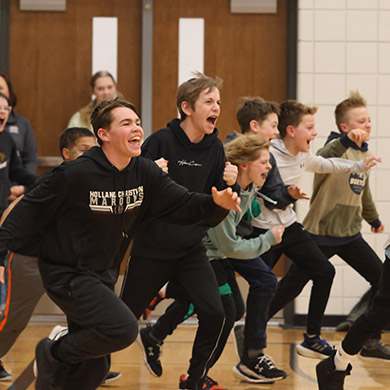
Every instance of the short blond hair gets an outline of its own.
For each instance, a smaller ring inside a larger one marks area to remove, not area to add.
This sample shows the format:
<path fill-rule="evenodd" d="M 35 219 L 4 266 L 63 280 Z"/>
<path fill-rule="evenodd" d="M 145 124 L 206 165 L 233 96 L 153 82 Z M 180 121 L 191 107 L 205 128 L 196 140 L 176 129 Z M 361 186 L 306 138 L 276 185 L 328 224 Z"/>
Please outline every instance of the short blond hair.
<path fill-rule="evenodd" d="M 237 137 L 233 140 L 225 144 L 224 147 L 227 160 L 234 165 L 250 163 L 258 159 L 260 155 L 263 150 L 269 150 L 269 143 L 262 138 L 256 134 L 237 134 Z"/>
<path fill-rule="evenodd" d="M 347 123 L 347 115 L 350 110 L 356 108 L 362 107 L 366 107 L 367 103 L 365 99 L 361 96 L 358 90 L 353 90 L 355 91 L 350 91 L 348 98 L 344 100 L 336 106 L 335 111 L 335 119 L 337 127 L 341 132 L 340 125 L 342 123 Z"/>

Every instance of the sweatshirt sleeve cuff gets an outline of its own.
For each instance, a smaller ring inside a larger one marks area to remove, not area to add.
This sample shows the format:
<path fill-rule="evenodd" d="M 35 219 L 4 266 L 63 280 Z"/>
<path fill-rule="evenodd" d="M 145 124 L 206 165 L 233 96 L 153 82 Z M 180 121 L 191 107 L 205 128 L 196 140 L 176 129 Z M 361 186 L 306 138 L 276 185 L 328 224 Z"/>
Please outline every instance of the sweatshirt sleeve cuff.
<path fill-rule="evenodd" d="M 274 245 L 278 243 L 277 242 L 276 238 L 270 229 L 265 233 L 265 234 L 267 238 L 268 240 L 269 238 L 269 242 L 272 247 Z"/>
<path fill-rule="evenodd" d="M 376 229 L 380 227 L 381 226 L 381 222 L 380 219 L 377 219 L 371 222 L 368 223 L 372 226 L 372 227 Z"/>
<path fill-rule="evenodd" d="M 342 146 L 346 148 L 346 149 L 355 145 L 357 145 L 352 141 L 351 141 L 347 135 L 348 134 L 345 134 L 340 137 L 340 142 Z"/>

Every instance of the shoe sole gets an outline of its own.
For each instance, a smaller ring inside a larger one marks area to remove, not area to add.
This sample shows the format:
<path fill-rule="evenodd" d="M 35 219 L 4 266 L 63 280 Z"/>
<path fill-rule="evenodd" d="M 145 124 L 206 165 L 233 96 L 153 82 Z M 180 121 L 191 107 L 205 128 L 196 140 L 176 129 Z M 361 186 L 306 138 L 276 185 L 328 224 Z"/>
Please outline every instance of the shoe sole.
<path fill-rule="evenodd" d="M 161 377 L 155 373 L 149 364 L 147 360 L 147 356 L 146 354 L 144 345 L 142 341 L 140 332 L 139 331 L 136 341 L 140 348 L 142 353 L 145 366 L 147 367 L 151 375 L 155 376 L 156 377 Z"/>
<path fill-rule="evenodd" d="M 250 383 L 264 383 L 271 384 L 277 381 L 284 379 L 283 377 L 274 378 L 270 379 L 264 377 L 262 378 L 248 377 L 250 376 L 244 375 L 235 365 L 232 370 L 234 376 L 242 381 Z"/>
<path fill-rule="evenodd" d="M 330 356 L 308 349 L 300 344 L 296 346 L 296 353 L 304 357 L 323 360 L 329 357 Z"/>
<path fill-rule="evenodd" d="M 2 378 L 0 378 L 0 382 L 2 382 L 13 381 L 13 377 L 14 376 L 10 375 Z"/>
<path fill-rule="evenodd" d="M 122 373 L 119 373 L 118 375 L 113 378 L 112 378 L 105 380 L 105 382 L 100 386 L 105 386 L 114 382 L 122 377 Z"/>
<path fill-rule="evenodd" d="M 390 363 L 390 359 L 386 359 L 378 357 L 364 356 L 360 354 L 359 353 L 359 358 L 363 360 L 370 361 L 378 361 L 383 362 Z"/>

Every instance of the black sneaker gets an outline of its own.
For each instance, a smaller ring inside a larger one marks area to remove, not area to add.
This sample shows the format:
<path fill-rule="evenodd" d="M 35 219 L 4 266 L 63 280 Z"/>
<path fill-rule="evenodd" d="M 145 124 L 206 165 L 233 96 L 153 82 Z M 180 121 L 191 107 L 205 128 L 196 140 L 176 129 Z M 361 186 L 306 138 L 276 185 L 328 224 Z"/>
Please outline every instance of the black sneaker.
<path fill-rule="evenodd" d="M 369 339 L 364 345 L 360 353 L 360 356 L 364 358 L 376 359 L 380 359 L 382 361 L 386 361 L 390 362 L 390 349 L 384 345 L 380 339 Z"/>
<path fill-rule="evenodd" d="M 244 349 L 245 328 L 245 325 L 241 324 L 236 324 L 238 325 L 234 326 L 233 333 L 233 338 L 235 349 L 235 351 L 240 361 L 243 359 Z"/>
<path fill-rule="evenodd" d="M 115 372 L 109 371 L 106 376 L 104 381 L 101 386 L 105 386 L 112 383 L 113 382 L 122 377 L 122 374 L 119 372 Z"/>
<path fill-rule="evenodd" d="M 257 358 L 252 360 L 242 361 L 237 365 L 233 369 L 233 373 L 235 377 L 243 381 L 251 383 L 272 383 L 286 378 L 287 374 L 282 370 L 278 369 L 275 365 L 271 357 L 267 355 L 261 354 Z"/>
<path fill-rule="evenodd" d="M 350 374 L 352 367 L 350 363 L 345 371 L 337 371 L 334 362 L 334 358 L 336 351 L 334 350 L 330 356 L 326 359 L 317 364 L 316 368 L 316 372 L 319 390 L 343 390 L 345 377 Z"/>
<path fill-rule="evenodd" d="M 12 375 L 6 371 L 3 364 L 0 359 L 0 381 L 12 381 L 13 379 Z"/>
<path fill-rule="evenodd" d="M 152 375 L 159 377 L 161 376 L 163 371 L 161 363 L 159 358 L 162 354 L 161 349 L 163 342 L 157 342 L 151 337 L 150 333 L 151 327 L 141 328 L 137 341 L 142 350 L 145 364 Z"/>
<path fill-rule="evenodd" d="M 325 359 L 331 355 L 333 348 L 323 339 L 319 335 L 315 336 L 317 337 L 309 338 L 305 332 L 304 337 L 304 341 L 300 344 L 296 346 L 296 350 L 299 355 L 306 357 L 312 358 Z"/>
<path fill-rule="evenodd" d="M 36 351 L 37 376 L 36 383 L 36 390 L 59 390 L 63 389 L 66 381 L 67 375 L 70 369 L 70 367 L 56 360 L 51 353 L 51 347 L 56 342 L 48 338 L 44 338 L 37 344 Z"/>

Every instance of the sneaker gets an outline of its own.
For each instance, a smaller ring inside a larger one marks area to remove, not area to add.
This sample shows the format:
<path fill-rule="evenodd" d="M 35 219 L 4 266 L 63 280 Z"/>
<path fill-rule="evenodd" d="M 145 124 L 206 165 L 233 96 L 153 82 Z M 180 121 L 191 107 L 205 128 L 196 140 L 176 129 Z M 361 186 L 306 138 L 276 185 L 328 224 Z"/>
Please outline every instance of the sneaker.
<path fill-rule="evenodd" d="M 52 390 L 59 390 L 63 389 L 66 381 L 67 375 L 70 369 L 70 367 L 56 360 L 51 353 L 52 346 L 55 341 L 51 340 L 48 338 L 44 338 L 37 344 L 36 351 L 37 376 L 36 383 L 36 390 L 46 390 L 49 388 Z"/>
<path fill-rule="evenodd" d="M 194 385 L 196 386 L 193 390 L 227 390 L 227 389 L 218 385 L 218 383 L 208 376 L 205 376 L 204 381 L 201 387 Z M 184 374 L 180 376 L 179 387 L 180 390 L 185 389 L 192 389 L 187 387 L 187 378 Z"/>
<path fill-rule="evenodd" d="M 54 327 L 48 337 L 51 340 L 56 341 L 68 334 L 68 329 L 69 328 L 58 325 Z M 35 378 L 37 378 L 38 372 L 37 363 L 35 358 L 33 366 L 33 371 Z"/>
<path fill-rule="evenodd" d="M 282 370 L 278 369 L 275 365 L 271 357 L 267 355 L 261 354 L 255 359 L 246 361 L 242 361 L 237 365 L 233 369 L 233 373 L 235 377 L 243 381 L 251 383 L 272 383 L 286 378 L 287 374 Z"/>
<path fill-rule="evenodd" d="M 241 324 L 236 324 L 238 325 L 234 326 L 233 333 L 233 340 L 235 348 L 235 351 L 240 361 L 242 360 L 244 352 L 244 347 L 245 329 L 245 325 Z"/>
<path fill-rule="evenodd" d="M 69 328 L 58 325 L 54 327 L 48 337 L 51 340 L 56 341 L 68 334 L 68 329 Z"/>
<path fill-rule="evenodd" d="M 161 348 L 164 342 L 157 342 L 151 337 L 150 333 L 151 327 L 141 328 L 137 341 L 142 350 L 145 364 L 152 375 L 159 377 L 162 375 L 162 366 L 159 358 L 162 354 Z"/>
<path fill-rule="evenodd" d="M 102 382 L 102 386 L 105 386 L 113 382 L 122 377 L 122 374 L 119 372 L 115 372 L 109 371 L 107 374 L 105 379 L 103 383 Z"/>
<path fill-rule="evenodd" d="M 13 380 L 13 376 L 5 370 L 3 363 L 2 363 L 0 359 L 0 381 L 11 381 Z"/>
<path fill-rule="evenodd" d="M 352 367 L 350 363 L 345 371 L 337 371 L 334 362 L 334 358 L 336 351 L 334 350 L 330 356 L 316 365 L 316 372 L 319 390 L 343 390 L 345 377 L 350 374 Z"/>
<path fill-rule="evenodd" d="M 296 346 L 296 350 L 298 354 L 305 357 L 312 358 L 325 359 L 330 356 L 333 350 L 331 346 L 323 339 L 318 335 L 313 338 L 309 338 L 305 332 L 304 336 L 304 340 L 301 344 Z"/>
<path fill-rule="evenodd" d="M 351 326 L 352 326 L 352 322 L 347 320 L 343 322 L 342 322 L 336 326 L 335 330 L 341 332 L 341 331 L 348 332 Z"/>
<path fill-rule="evenodd" d="M 143 314 L 143 320 L 147 320 L 151 313 L 162 300 L 167 299 L 159 292 L 152 300 L 149 304 L 145 310 Z"/>
<path fill-rule="evenodd" d="M 379 359 L 383 361 L 389 361 L 390 363 L 390 349 L 384 345 L 380 339 L 369 339 L 364 345 L 360 353 L 360 356 L 364 358 L 370 358 Z"/>

